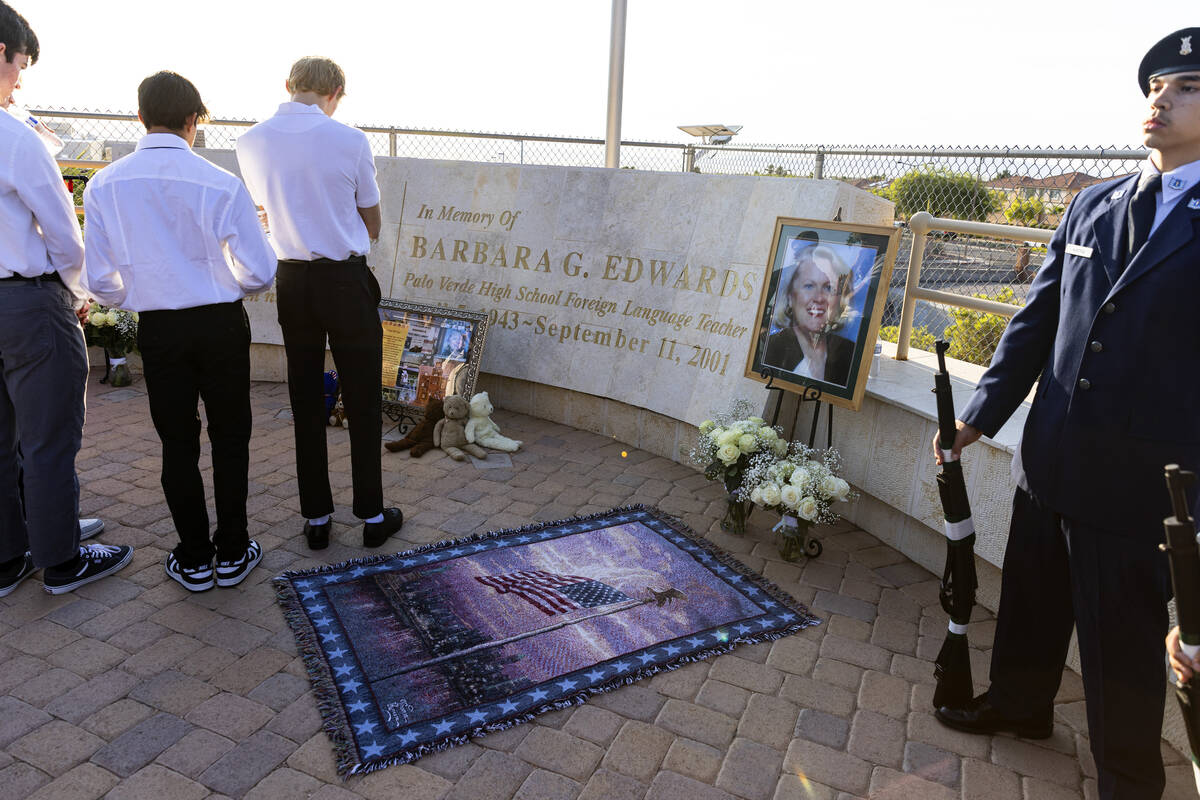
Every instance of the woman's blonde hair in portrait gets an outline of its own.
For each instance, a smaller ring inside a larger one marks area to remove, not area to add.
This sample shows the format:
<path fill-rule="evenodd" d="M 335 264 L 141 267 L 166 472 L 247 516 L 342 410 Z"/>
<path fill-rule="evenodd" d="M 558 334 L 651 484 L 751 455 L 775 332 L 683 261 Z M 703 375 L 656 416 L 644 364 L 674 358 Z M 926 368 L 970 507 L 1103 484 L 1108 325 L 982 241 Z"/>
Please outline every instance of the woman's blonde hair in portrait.
<path fill-rule="evenodd" d="M 851 302 L 856 289 L 851 268 L 833 248 L 823 245 L 819 245 L 805 250 L 800 258 L 792 266 L 786 285 L 782 285 L 776 295 L 772 320 L 772 324 L 780 328 L 788 328 L 794 323 L 794 317 L 791 305 L 792 290 L 795 283 L 800 278 L 801 268 L 804 261 L 821 259 L 829 263 L 837 279 L 837 284 L 826 329 L 827 333 L 841 329 L 857 318 L 858 312 L 852 308 Z"/>
<path fill-rule="evenodd" d="M 341 96 L 345 95 L 345 74 L 341 67 L 329 58 L 315 56 L 306 56 L 293 63 L 287 82 L 287 90 L 292 93 L 312 92 L 323 97 L 331 96 L 341 88 Z"/>

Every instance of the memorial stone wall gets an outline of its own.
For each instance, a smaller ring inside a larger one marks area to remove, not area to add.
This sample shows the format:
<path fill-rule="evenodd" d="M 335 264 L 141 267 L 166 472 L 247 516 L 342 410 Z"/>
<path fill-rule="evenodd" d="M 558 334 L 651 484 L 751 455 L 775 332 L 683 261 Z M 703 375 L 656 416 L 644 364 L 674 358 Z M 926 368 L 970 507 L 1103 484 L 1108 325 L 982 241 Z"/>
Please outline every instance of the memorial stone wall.
<path fill-rule="evenodd" d="M 490 321 L 483 372 L 608 398 L 695 424 L 739 396 L 762 403 L 763 387 L 743 375 L 777 216 L 787 216 L 889 225 L 893 215 L 891 203 L 841 182 L 757 177 L 382 158 L 377 160 L 384 223 L 382 235 L 369 260 L 385 297 L 487 312 Z M 256 342 L 280 343 L 269 294 L 250 306 Z"/>

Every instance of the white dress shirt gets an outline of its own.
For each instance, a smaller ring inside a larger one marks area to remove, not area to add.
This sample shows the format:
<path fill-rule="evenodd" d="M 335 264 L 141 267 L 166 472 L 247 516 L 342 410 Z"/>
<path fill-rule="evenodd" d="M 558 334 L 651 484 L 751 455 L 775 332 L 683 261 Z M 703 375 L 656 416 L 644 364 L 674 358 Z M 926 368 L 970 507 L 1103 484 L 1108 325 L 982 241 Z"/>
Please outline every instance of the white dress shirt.
<path fill-rule="evenodd" d="M 80 281 L 84 252 L 77 216 L 58 167 L 33 129 L 5 112 L 0 117 L 0 278 L 15 276 L 34 277 L 57 272 L 66 286 L 81 300 L 85 297 Z"/>
<path fill-rule="evenodd" d="M 84 197 L 87 248 L 84 281 L 93 297 L 106 304 L 134 311 L 178 309 L 235 301 L 272 285 L 277 263 L 259 223 L 253 202 L 240 179 L 192 152 L 183 138 L 166 132 L 144 135 L 134 152 L 97 173 L 85 188 Z"/>
<path fill-rule="evenodd" d="M 1152 235 L 1178 203 L 1200 180 L 1200 160 L 1188 163 L 1162 174 L 1162 185 L 1156 196 L 1156 211 L 1149 235 Z M 1158 173 L 1158 169 L 1148 157 L 1142 164 L 1141 171 L 1143 176 Z"/>
<path fill-rule="evenodd" d="M 365 133 L 331 119 L 318 106 L 285 101 L 274 116 L 252 127 L 237 139 L 237 154 L 242 176 L 255 201 L 267 211 L 271 243 L 280 259 L 307 261 L 323 258 L 341 261 L 353 255 L 366 255 L 370 248 L 369 235 L 357 209 L 375 207 L 380 201 L 373 156 Z"/>

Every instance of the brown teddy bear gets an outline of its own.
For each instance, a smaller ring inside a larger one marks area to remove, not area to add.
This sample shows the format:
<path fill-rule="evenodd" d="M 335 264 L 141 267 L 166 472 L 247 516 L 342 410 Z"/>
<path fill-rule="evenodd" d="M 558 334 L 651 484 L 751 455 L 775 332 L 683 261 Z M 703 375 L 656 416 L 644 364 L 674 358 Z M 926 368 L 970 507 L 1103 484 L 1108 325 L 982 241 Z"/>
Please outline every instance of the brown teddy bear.
<path fill-rule="evenodd" d="M 405 437 L 399 440 L 386 442 L 384 446 L 389 452 L 396 452 L 408 449 L 411 457 L 419 457 L 435 447 L 433 436 L 436 424 L 443 418 L 443 407 L 441 399 L 435 398 L 428 401 L 426 405 L 423 418 L 420 423 L 412 428 Z"/>
<path fill-rule="evenodd" d="M 469 414 L 469 405 L 467 400 L 459 395 L 449 395 L 443 401 L 444 418 L 436 423 L 433 434 L 433 444 L 444 451 L 453 459 L 457 461 L 466 460 L 468 454 L 481 459 L 486 458 L 487 451 L 475 444 L 468 441 L 465 431 L 465 422 Z"/>

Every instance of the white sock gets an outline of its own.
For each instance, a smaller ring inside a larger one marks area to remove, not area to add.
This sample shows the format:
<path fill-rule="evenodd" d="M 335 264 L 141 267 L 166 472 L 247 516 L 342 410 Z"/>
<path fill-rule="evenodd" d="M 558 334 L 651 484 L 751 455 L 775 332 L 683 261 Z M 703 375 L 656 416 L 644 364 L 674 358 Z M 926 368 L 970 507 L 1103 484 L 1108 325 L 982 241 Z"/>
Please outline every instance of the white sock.
<path fill-rule="evenodd" d="M 378 523 L 383 521 L 385 517 L 383 513 L 381 513 L 367 519 L 363 522 L 370 523 Z"/>
<path fill-rule="evenodd" d="M 329 522 L 331 515 L 328 514 L 316 519 L 311 519 L 307 520 L 310 525 L 315 527 L 323 525 Z"/>

